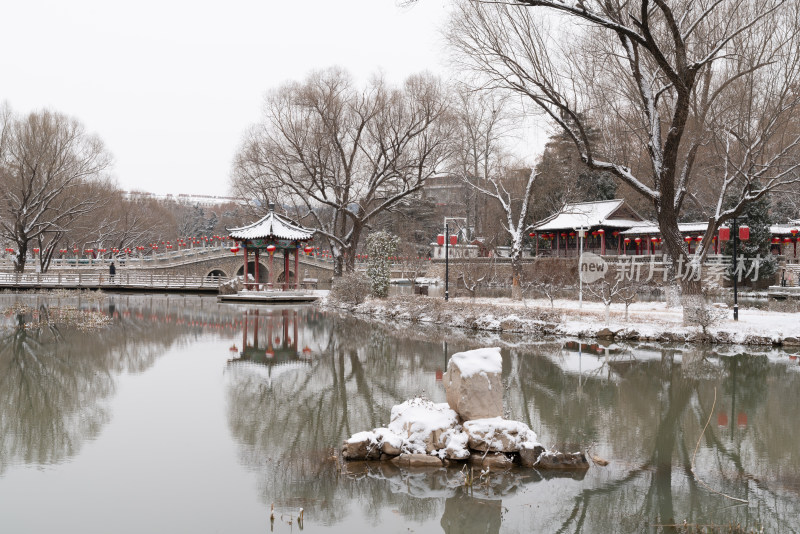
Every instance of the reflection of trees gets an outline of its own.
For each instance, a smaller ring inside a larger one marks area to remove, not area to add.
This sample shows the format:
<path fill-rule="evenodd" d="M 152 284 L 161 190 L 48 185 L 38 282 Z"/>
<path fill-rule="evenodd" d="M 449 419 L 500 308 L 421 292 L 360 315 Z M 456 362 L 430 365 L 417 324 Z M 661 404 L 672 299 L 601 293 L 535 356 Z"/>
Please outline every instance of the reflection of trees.
<path fill-rule="evenodd" d="M 512 353 L 510 367 L 516 375 L 509 376 L 512 417 L 528 418 L 546 443 L 597 443 L 602 456 L 613 460 L 602 479 L 592 479 L 553 520 L 555 532 L 591 531 L 614 532 L 645 531 L 649 525 L 689 521 L 765 525 L 767 530 L 784 528 L 797 514 L 796 495 L 778 490 L 782 474 L 795 472 L 799 463 L 796 448 L 798 429 L 780 423 L 781 409 L 774 404 L 794 405 L 798 402 L 797 374 L 786 374 L 779 366 L 768 365 L 765 357 L 744 355 L 712 362 L 709 355 L 663 349 L 657 359 L 635 360 L 608 364 L 619 372 L 618 381 L 582 377 L 562 371 L 551 359 Z M 750 506 L 730 507 L 730 502 L 711 494 L 697 484 L 690 471 L 693 450 L 711 409 L 715 386 L 718 398 L 716 411 L 728 410 L 730 425 L 707 428 L 695 470 L 715 489 L 749 499 Z M 551 345 L 541 350 L 559 350 Z M 682 369 L 688 363 L 691 372 Z"/>
<path fill-rule="evenodd" d="M 75 454 L 83 441 L 96 435 L 108 419 L 107 409 L 99 402 L 113 391 L 113 380 L 100 361 L 87 353 L 75 332 L 62 331 L 57 327 L 45 326 L 35 330 L 24 329 L 24 317 L 20 315 L 14 318 L 17 324 L 0 338 L 0 474 L 6 466 L 17 459 L 29 463 L 46 463 L 55 462 Z M 47 315 L 47 308 L 41 307 L 37 313 Z"/>
<path fill-rule="evenodd" d="M 58 462 L 77 454 L 84 440 L 95 438 L 110 418 L 107 401 L 114 392 L 116 375 L 146 371 L 170 347 L 204 330 L 189 323 L 216 324 L 226 320 L 219 307 L 203 310 L 203 300 L 187 306 L 185 300 L 174 303 L 163 297 L 154 299 L 138 297 L 88 298 L 79 293 L 71 296 L 23 296 L 13 295 L 0 297 L 0 308 L 8 308 L 17 301 L 29 309 L 23 313 L 8 312 L 0 327 L 0 475 L 9 465 L 19 462 L 38 464 Z M 117 318 L 109 327 L 86 332 L 51 322 L 50 306 L 69 306 L 106 313 Z"/>
<path fill-rule="evenodd" d="M 551 355 L 561 350 L 561 344 L 545 343 L 535 348 L 519 345 L 504 352 L 505 397 L 510 417 L 530 424 L 545 444 L 572 449 L 595 443 L 595 452 L 613 462 L 606 468 L 593 468 L 580 484 L 559 497 L 543 495 L 537 519 L 544 530 L 567 532 L 644 532 L 653 524 L 683 521 L 754 524 L 777 528 L 797 515 L 795 474 L 800 461 L 795 445 L 800 439 L 800 429 L 779 419 L 798 403 L 800 374 L 789 374 L 762 356 L 745 355 L 721 359 L 710 353 L 653 347 L 628 350 L 602 359 L 602 368 L 582 375 L 565 371 Z M 462 495 L 456 487 L 444 495 L 435 484 L 373 468 L 361 473 L 348 463 L 349 476 L 340 475 L 331 456 L 342 440 L 353 433 L 386 424 L 391 406 L 421 392 L 440 402 L 444 393 L 434 379 L 435 371 L 444 368 L 444 349 L 436 329 L 428 342 L 422 328 L 365 322 L 331 313 L 327 323 L 307 326 L 321 352 L 307 368 L 273 369 L 269 384 L 256 373 L 228 369 L 229 422 L 232 434 L 241 442 L 243 463 L 260 473 L 263 502 L 302 506 L 319 521 L 339 521 L 356 502 L 374 522 L 387 508 L 397 509 L 406 520 L 429 520 L 439 516 L 444 529 L 461 529 L 460 517 L 478 509 L 475 498 Z M 728 426 L 711 425 L 706 431 L 697 459 L 697 472 L 715 489 L 750 499 L 748 507 L 732 507 L 697 484 L 689 470 L 694 448 L 710 409 L 716 386 L 718 399 L 715 411 L 728 410 Z M 496 531 L 500 524 L 486 510 L 469 523 L 478 531 Z M 448 354 L 473 346 L 476 340 L 449 338 Z M 746 425 L 739 412 L 748 414 Z"/>

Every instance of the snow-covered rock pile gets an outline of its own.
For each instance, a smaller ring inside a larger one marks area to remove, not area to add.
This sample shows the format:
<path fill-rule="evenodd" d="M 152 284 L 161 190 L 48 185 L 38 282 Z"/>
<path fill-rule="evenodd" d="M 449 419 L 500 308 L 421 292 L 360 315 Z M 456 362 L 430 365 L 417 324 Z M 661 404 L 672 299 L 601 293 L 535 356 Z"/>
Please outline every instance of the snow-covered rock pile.
<path fill-rule="evenodd" d="M 450 360 L 444 382 L 448 403 L 437 403 L 421 398 L 414 398 L 392 408 L 388 427 L 357 433 L 343 443 L 342 456 L 347 460 L 387 460 L 403 466 L 441 466 L 445 463 L 467 461 L 484 467 L 505 468 L 515 463 L 530 467 L 535 465 L 546 450 L 538 443 L 535 433 L 524 423 L 502 419 L 502 361 L 499 348 L 485 348 L 454 354 Z M 560 465 L 551 462 L 551 467 L 586 468 L 588 464 L 583 453 L 571 463 Z"/>

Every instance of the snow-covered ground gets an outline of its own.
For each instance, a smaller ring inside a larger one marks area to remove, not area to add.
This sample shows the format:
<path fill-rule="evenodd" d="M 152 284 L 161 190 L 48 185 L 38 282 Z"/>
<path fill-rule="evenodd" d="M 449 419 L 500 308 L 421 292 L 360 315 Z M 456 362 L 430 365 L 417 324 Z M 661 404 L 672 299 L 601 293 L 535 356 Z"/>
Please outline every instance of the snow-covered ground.
<path fill-rule="evenodd" d="M 371 299 L 349 310 L 356 313 L 481 330 L 519 332 L 582 337 L 612 337 L 617 339 L 692 342 L 709 341 L 717 343 L 800 346 L 800 313 L 787 313 L 740 307 L 738 321 L 733 321 L 731 308 L 709 306 L 724 318 L 708 328 L 709 336 L 703 336 L 700 326 L 684 326 L 682 307 L 668 308 L 664 302 L 637 302 L 630 305 L 628 320 L 624 319 L 624 304 L 612 304 L 608 325 L 606 324 L 604 304 L 584 301 L 581 308 L 575 300 L 555 300 L 552 307 L 549 301 L 544 299 L 527 299 L 523 302 L 502 298 L 451 299 L 448 303 L 440 299 L 424 297 L 395 297 L 383 300 Z"/>

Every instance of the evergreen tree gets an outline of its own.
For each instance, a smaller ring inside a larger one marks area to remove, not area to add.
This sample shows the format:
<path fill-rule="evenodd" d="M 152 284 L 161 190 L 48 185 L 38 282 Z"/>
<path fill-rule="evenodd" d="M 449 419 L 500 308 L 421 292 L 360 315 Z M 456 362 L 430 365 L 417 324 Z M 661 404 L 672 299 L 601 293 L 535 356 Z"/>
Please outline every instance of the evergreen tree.
<path fill-rule="evenodd" d="M 368 263 L 367 274 L 370 280 L 371 292 L 373 296 L 380 298 L 385 298 L 388 294 L 389 284 L 391 272 L 391 263 L 390 256 L 395 255 L 399 241 L 398 237 L 385 231 L 378 231 L 370 234 L 367 238 Z"/>
<path fill-rule="evenodd" d="M 728 271 L 729 277 L 736 275 L 739 280 L 746 283 L 754 283 L 758 281 L 770 280 L 777 271 L 777 261 L 771 252 L 771 239 L 769 205 L 768 197 L 763 197 L 757 201 L 751 203 L 743 215 L 737 218 L 738 227 L 749 226 L 749 239 L 745 241 L 739 241 L 737 247 L 737 256 L 739 261 L 732 264 Z M 733 231 L 730 239 L 723 248 L 723 253 L 727 255 L 733 255 Z M 757 257 L 759 261 L 757 268 L 753 264 Z"/>

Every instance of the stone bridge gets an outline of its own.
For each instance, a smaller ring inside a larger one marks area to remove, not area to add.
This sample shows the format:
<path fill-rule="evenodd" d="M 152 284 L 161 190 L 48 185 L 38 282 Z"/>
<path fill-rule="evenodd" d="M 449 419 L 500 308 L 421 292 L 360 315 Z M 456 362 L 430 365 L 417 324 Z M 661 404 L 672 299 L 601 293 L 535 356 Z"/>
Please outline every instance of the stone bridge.
<path fill-rule="evenodd" d="M 228 248 L 210 247 L 141 256 L 121 256 L 113 258 L 119 275 L 126 272 L 139 273 L 152 273 L 158 275 L 216 276 L 225 279 L 243 275 L 243 257 L 241 253 L 233 255 Z M 107 272 L 112 258 L 66 258 L 52 260 L 49 272 Z M 315 279 L 321 282 L 328 282 L 333 277 L 333 261 L 300 254 L 299 260 L 300 280 Z M 269 279 L 269 267 L 268 258 L 261 257 L 259 263 L 259 282 L 266 283 Z M 285 276 L 282 256 L 274 258 L 275 282 L 283 282 Z M 13 272 L 13 263 L 9 257 L 0 259 L 0 272 Z M 36 261 L 29 259 L 25 269 L 26 273 L 36 271 Z M 255 273 L 255 262 L 250 259 L 248 267 L 249 274 Z M 290 261 L 289 281 L 294 279 L 294 262 Z"/>

